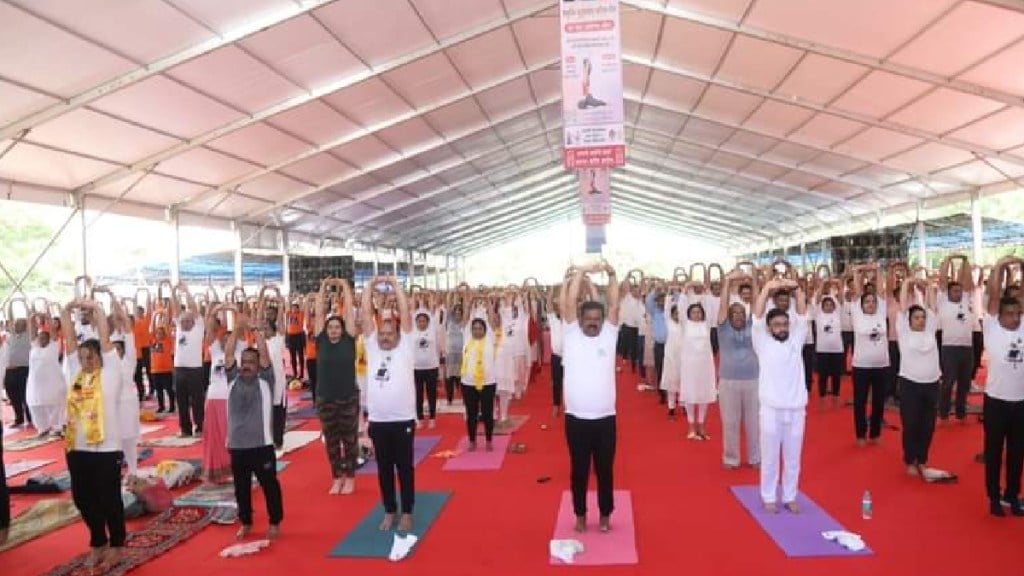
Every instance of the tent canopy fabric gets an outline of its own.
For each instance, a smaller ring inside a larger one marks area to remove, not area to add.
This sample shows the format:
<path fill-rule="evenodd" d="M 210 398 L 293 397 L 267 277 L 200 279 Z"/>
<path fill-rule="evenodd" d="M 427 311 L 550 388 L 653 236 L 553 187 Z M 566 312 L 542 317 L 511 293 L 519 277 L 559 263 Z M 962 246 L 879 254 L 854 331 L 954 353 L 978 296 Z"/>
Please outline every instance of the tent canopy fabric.
<path fill-rule="evenodd" d="M 470 252 L 579 212 L 574 175 L 562 168 L 558 7 L 556 0 L 137 0 L 9 0 L 0 9 L 0 182 L 7 198 L 62 203 L 83 200 L 85 207 L 162 218 L 168 209 L 193 222 L 236 222 L 287 230 L 296 237 L 334 238 L 448 254 Z M 628 166 L 613 173 L 614 218 L 633 219 L 735 249 L 803 233 L 825 236 L 831 226 L 1017 188 L 1014 179 L 1024 176 L 1024 11 L 1011 0 L 621 0 Z"/>

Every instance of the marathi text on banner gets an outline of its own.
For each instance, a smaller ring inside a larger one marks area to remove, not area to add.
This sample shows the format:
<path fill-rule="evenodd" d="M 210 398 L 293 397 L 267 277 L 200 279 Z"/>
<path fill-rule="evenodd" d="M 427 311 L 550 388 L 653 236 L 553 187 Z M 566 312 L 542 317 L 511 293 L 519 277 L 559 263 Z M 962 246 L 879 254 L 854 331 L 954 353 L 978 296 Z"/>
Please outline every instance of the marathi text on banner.
<path fill-rule="evenodd" d="M 565 164 L 568 169 L 613 167 L 625 165 L 623 88 L 621 54 L 621 39 L 618 0 L 561 0 L 561 17 L 563 108 Z"/>

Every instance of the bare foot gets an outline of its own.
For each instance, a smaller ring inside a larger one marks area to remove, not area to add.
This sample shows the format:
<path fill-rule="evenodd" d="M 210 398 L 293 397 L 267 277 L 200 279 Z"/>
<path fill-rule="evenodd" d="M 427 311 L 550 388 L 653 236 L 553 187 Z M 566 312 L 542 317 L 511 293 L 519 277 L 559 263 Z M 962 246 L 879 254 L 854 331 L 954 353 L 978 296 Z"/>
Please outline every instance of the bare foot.
<path fill-rule="evenodd" d="M 868 444 L 873 445 L 879 445 L 880 443 L 880 438 L 872 438 L 868 440 Z"/>
<path fill-rule="evenodd" d="M 104 552 L 105 548 L 99 547 L 91 548 L 87 558 L 84 563 L 85 567 L 91 568 L 101 566 L 104 558 Z"/>
<path fill-rule="evenodd" d="M 476 442 L 470 442 L 468 445 L 468 451 L 471 452 L 475 452 L 477 447 L 477 446 Z"/>
<path fill-rule="evenodd" d="M 340 494 L 344 483 L 344 479 L 338 478 L 332 482 L 332 485 L 329 491 L 329 495 L 336 495 Z"/>
<path fill-rule="evenodd" d="M 784 508 L 788 511 L 793 514 L 801 514 L 801 509 L 799 505 L 796 501 L 792 501 L 794 502 L 785 503 Z"/>
<path fill-rule="evenodd" d="M 120 563 L 123 557 L 123 548 L 119 547 L 113 547 L 105 549 L 101 563 L 102 566 L 107 567 L 107 569 L 115 567 Z"/>
<path fill-rule="evenodd" d="M 776 503 L 765 503 L 764 508 L 767 513 L 774 514 L 778 514 L 778 507 Z"/>
<path fill-rule="evenodd" d="M 243 524 L 236 533 L 236 539 L 241 540 L 245 539 L 249 534 L 251 532 L 252 526 L 250 525 Z"/>
<path fill-rule="evenodd" d="M 379 531 L 386 531 L 391 530 L 394 522 L 394 514 L 385 514 L 379 526 Z"/>
<path fill-rule="evenodd" d="M 913 465 L 908 465 L 906 469 L 906 472 L 908 476 L 917 476 L 919 475 L 919 471 L 917 467 Z"/>
<path fill-rule="evenodd" d="M 268 530 L 266 535 L 268 540 L 273 540 L 280 536 L 280 529 L 279 525 L 271 524 Z"/>
<path fill-rule="evenodd" d="M 399 521 L 398 530 L 404 532 L 408 532 L 412 530 L 413 526 L 413 518 L 412 514 L 402 514 Z"/>
<path fill-rule="evenodd" d="M 1 546 L 7 542 L 9 535 L 9 529 L 7 528 L 2 528 L 4 529 L 0 529 L 0 546 Z"/>
<path fill-rule="evenodd" d="M 864 439 L 860 438 L 861 439 L 857 439 L 856 443 L 857 447 L 858 447 L 862 448 L 866 446 L 866 442 Z"/>
<path fill-rule="evenodd" d="M 586 520 L 584 516 L 577 516 L 575 524 L 575 532 L 582 533 L 586 532 Z"/>
<path fill-rule="evenodd" d="M 493 451 L 493 445 L 492 441 L 488 440 L 485 444 L 485 449 L 488 453 Z"/>
<path fill-rule="evenodd" d="M 343 485 L 340 492 L 341 495 L 351 495 L 355 490 L 355 479 L 351 477 L 343 479 Z"/>
<path fill-rule="evenodd" d="M 553 406 L 552 409 L 552 414 L 551 412 L 552 417 L 557 417 L 559 414 L 559 409 L 557 406 Z"/>
<path fill-rule="evenodd" d="M 607 516 L 601 516 L 599 522 L 599 528 L 601 532 L 606 532 L 610 531 L 610 518 Z"/>

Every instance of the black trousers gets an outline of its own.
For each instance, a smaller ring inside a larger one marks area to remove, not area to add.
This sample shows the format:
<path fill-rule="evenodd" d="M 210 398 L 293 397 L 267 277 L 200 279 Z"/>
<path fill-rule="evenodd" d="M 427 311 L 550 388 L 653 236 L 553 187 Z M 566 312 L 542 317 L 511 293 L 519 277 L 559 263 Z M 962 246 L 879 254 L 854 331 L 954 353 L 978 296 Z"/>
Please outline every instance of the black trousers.
<path fill-rule="evenodd" d="M 270 525 L 279 525 L 283 519 L 283 496 L 276 469 L 277 465 L 275 452 L 273 446 L 265 446 L 257 448 L 229 450 L 231 459 L 234 489 L 241 524 L 248 526 L 253 525 L 252 492 L 252 478 L 254 474 L 263 491 Z"/>
<path fill-rule="evenodd" d="M 810 393 L 812 388 L 816 353 L 814 344 L 807 344 L 805 343 L 802 349 L 802 357 L 804 369 L 805 385 L 807 392 Z"/>
<path fill-rule="evenodd" d="M 967 399 L 973 378 L 972 374 L 974 369 L 973 347 L 964 346 L 946 346 L 941 349 L 942 380 L 939 401 L 939 415 L 944 420 L 948 419 L 951 409 L 951 397 L 955 388 L 955 413 L 957 419 L 962 420 L 966 418 L 966 411 Z"/>
<path fill-rule="evenodd" d="M 0 440 L 0 530 L 8 528 L 11 522 L 10 513 L 10 493 L 6 481 L 6 474 L 3 455 L 3 442 Z M 0 433 L 2 433 L 2 422 L 0 422 Z"/>
<path fill-rule="evenodd" d="M 551 354 L 551 361 L 552 393 L 553 406 L 558 407 L 562 406 L 563 398 L 564 370 L 561 355 Z"/>
<path fill-rule="evenodd" d="M 657 388 L 659 393 L 660 403 L 665 403 L 667 400 L 667 391 L 660 388 L 664 369 L 665 343 L 655 342 L 653 349 L 656 377 L 655 387 Z"/>
<path fill-rule="evenodd" d="M 449 405 L 454 401 L 456 388 L 459 383 L 459 377 L 450 375 L 446 378 L 445 383 L 445 393 L 446 399 Z"/>
<path fill-rule="evenodd" d="M 885 394 L 889 372 L 889 368 L 853 368 L 854 391 L 854 416 L 855 430 L 857 439 L 863 439 L 867 436 L 873 439 L 880 437 L 885 403 Z M 869 394 L 871 401 L 870 428 L 868 424 L 867 405 Z"/>
<path fill-rule="evenodd" d="M 580 419 L 567 413 L 565 421 L 565 432 L 570 454 L 571 484 L 574 512 L 577 517 L 585 516 L 587 512 L 587 493 L 592 461 L 597 479 L 598 504 L 601 517 L 610 516 L 614 509 L 614 490 L 613 469 L 616 447 L 617 430 L 615 415 L 593 420 Z"/>
<path fill-rule="evenodd" d="M 1022 471 L 1024 467 L 1024 401 L 1013 402 L 996 399 L 986 395 L 984 399 L 984 452 L 986 471 L 986 489 L 990 500 L 994 501 L 1001 498 L 1010 502 L 1017 502 L 1020 495 Z M 1006 468 L 1005 477 L 1005 491 L 1000 491 L 1000 475 L 1005 451 Z"/>
<path fill-rule="evenodd" d="M 176 406 L 176 398 L 173 385 L 173 377 L 172 373 L 149 374 L 151 381 L 151 388 L 157 399 L 159 411 L 165 410 L 174 411 Z M 164 399 L 166 393 L 168 403 L 165 407 Z"/>
<path fill-rule="evenodd" d="M 636 339 L 635 358 L 632 362 L 634 372 L 638 372 L 641 379 L 646 379 L 646 367 L 643 363 L 643 359 L 645 347 L 645 336 L 640 336 L 639 333 Z"/>
<path fill-rule="evenodd" d="M 66 456 L 71 482 L 72 498 L 89 530 L 90 536 L 90 547 L 97 548 L 108 546 L 115 547 L 123 547 L 126 539 L 126 530 L 123 503 L 121 496 L 121 466 L 124 455 L 120 452 L 96 452 L 70 451 Z"/>
<path fill-rule="evenodd" d="M 143 376 L 144 369 L 147 376 L 150 380 L 150 392 L 152 395 L 153 389 L 152 376 L 150 373 L 150 347 L 143 347 L 141 356 L 137 358 L 134 376 L 134 382 L 137 389 L 140 402 L 143 400 L 146 394 Z"/>
<path fill-rule="evenodd" d="M 639 358 L 637 348 L 639 335 L 639 331 L 637 327 L 622 325 L 620 331 L 621 339 L 621 349 L 620 353 L 624 360 L 628 360 L 634 372 L 636 372 Z"/>
<path fill-rule="evenodd" d="M 484 424 L 485 439 L 490 442 L 493 438 L 494 424 L 494 407 L 496 391 L 496 384 L 487 384 L 479 391 L 473 386 L 462 384 L 462 395 L 465 404 L 468 439 L 472 443 L 476 442 L 478 422 L 482 420 Z"/>
<path fill-rule="evenodd" d="M 279 405 L 272 405 L 272 437 L 275 447 L 279 449 L 283 447 L 287 416 L 287 406 L 283 404 Z"/>
<path fill-rule="evenodd" d="M 980 369 L 982 357 L 984 350 L 984 341 L 983 332 L 979 331 L 972 332 L 972 344 L 974 359 L 971 377 L 972 381 L 976 378 L 978 370 Z"/>
<path fill-rule="evenodd" d="M 174 386 L 178 404 L 180 432 L 186 436 L 201 432 L 203 423 L 206 386 L 203 377 L 203 367 L 197 368 L 174 368 Z"/>
<path fill-rule="evenodd" d="M 710 328 L 710 337 L 713 355 L 718 356 L 720 348 L 718 336 L 718 329 L 715 325 Z"/>
<path fill-rule="evenodd" d="M 290 360 L 293 373 L 293 377 L 302 380 L 304 376 L 303 371 L 304 366 L 307 366 L 305 356 L 306 335 L 303 331 L 297 334 L 288 334 L 286 337 L 286 346 L 289 352 Z"/>
<path fill-rule="evenodd" d="M 27 421 L 31 424 L 31 416 L 26 402 L 27 382 L 29 368 L 27 367 L 19 367 L 7 368 L 4 379 L 4 386 L 9 399 L 15 414 L 15 421 L 14 425 L 18 426 Z"/>
<path fill-rule="evenodd" d="M 415 421 L 401 421 L 397 422 L 369 422 L 368 434 L 373 444 L 374 452 L 378 467 L 378 480 L 381 493 L 382 504 L 387 514 L 395 514 L 399 511 L 396 499 L 395 481 L 396 469 L 401 495 L 401 510 L 403 514 L 413 514 L 415 499 L 414 445 Z"/>
<path fill-rule="evenodd" d="M 845 361 L 848 361 L 853 353 L 855 341 L 854 334 L 852 331 L 842 331 L 841 336 L 844 348 Z M 844 373 L 845 371 L 845 362 L 844 363 Z"/>
<path fill-rule="evenodd" d="M 317 376 L 317 359 L 306 359 L 306 374 L 310 387 L 314 403 L 316 400 Z"/>
<path fill-rule="evenodd" d="M 204 362 L 202 365 L 203 375 L 204 397 L 205 402 L 205 394 L 208 389 L 210 385 L 211 376 L 212 372 L 212 362 Z"/>
<path fill-rule="evenodd" d="M 938 382 L 920 383 L 901 378 L 901 395 L 900 411 L 902 423 L 902 434 L 904 457 L 904 463 L 909 466 L 927 464 L 936 421 L 939 388 Z"/>
<path fill-rule="evenodd" d="M 841 352 L 837 353 L 817 353 L 816 360 L 818 379 L 818 387 L 819 397 L 823 398 L 829 395 L 836 397 L 840 397 L 841 381 L 845 366 L 845 354 Z"/>
<path fill-rule="evenodd" d="M 898 402 L 901 397 L 899 371 L 901 360 L 901 353 L 897 341 L 889 341 L 888 345 L 890 364 L 889 364 L 887 385 L 885 395 L 886 398 L 892 398 Z"/>
<path fill-rule="evenodd" d="M 436 411 L 438 395 L 438 390 L 439 368 L 431 369 L 418 369 L 414 370 L 414 379 L 416 387 L 416 412 L 418 421 L 424 419 L 423 401 L 425 395 L 427 400 L 430 419 L 432 420 L 436 418 Z"/>

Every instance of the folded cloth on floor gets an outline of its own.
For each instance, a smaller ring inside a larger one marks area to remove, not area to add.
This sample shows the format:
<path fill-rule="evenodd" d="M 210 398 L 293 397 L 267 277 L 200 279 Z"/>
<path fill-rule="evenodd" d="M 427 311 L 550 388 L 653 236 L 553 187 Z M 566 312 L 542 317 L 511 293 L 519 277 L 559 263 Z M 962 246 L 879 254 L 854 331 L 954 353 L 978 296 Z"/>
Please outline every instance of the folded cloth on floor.
<path fill-rule="evenodd" d="M 225 558 L 239 557 L 254 554 L 265 548 L 269 547 L 270 541 L 265 539 L 235 544 L 224 549 L 219 554 L 220 557 Z"/>
<path fill-rule="evenodd" d="M 404 537 L 395 534 L 392 549 L 389 555 L 389 560 L 396 562 L 403 560 L 409 553 L 418 540 L 418 537 L 412 534 L 409 534 Z"/>
<path fill-rule="evenodd" d="M 846 531 L 826 531 L 821 534 L 827 541 L 834 541 L 845 548 L 855 552 L 866 549 L 866 545 L 860 535 Z"/>
<path fill-rule="evenodd" d="M 579 540 L 569 539 L 564 540 L 554 539 L 549 542 L 549 554 L 565 563 L 571 564 L 574 563 L 575 555 L 584 552 L 584 545 Z"/>
<path fill-rule="evenodd" d="M 956 474 L 944 470 L 922 467 L 920 472 L 923 479 L 929 483 L 954 483 L 958 481 Z"/>

